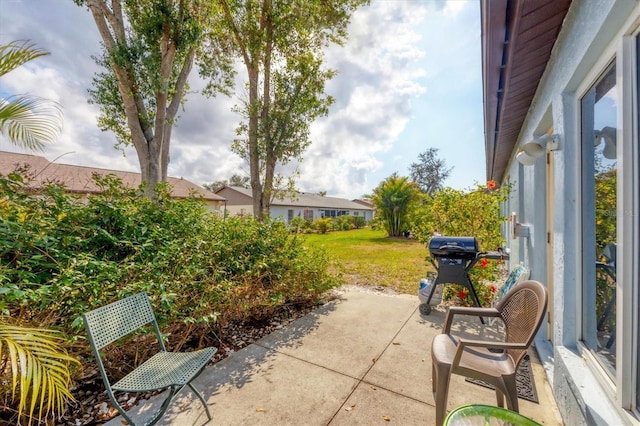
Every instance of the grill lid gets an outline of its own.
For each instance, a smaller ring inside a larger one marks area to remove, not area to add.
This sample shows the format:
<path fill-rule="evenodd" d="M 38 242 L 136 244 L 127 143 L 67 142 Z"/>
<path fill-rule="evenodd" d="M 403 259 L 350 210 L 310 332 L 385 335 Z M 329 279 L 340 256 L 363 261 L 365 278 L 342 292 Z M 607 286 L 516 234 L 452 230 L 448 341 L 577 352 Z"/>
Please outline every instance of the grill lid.
<path fill-rule="evenodd" d="M 428 248 L 431 255 L 437 257 L 460 258 L 470 259 L 475 257 L 480 251 L 478 242 L 475 237 L 461 236 L 434 236 L 429 241 Z"/>

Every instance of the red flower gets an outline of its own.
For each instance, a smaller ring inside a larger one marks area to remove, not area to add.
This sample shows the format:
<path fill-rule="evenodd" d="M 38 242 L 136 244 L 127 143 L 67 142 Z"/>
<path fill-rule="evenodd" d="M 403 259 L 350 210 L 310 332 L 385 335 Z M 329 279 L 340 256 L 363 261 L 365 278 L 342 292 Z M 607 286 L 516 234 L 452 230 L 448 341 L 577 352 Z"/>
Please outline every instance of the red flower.
<path fill-rule="evenodd" d="M 465 290 L 460 290 L 458 294 L 459 299 L 464 299 L 466 297 L 467 293 L 466 294 Z"/>
<path fill-rule="evenodd" d="M 489 180 L 487 183 L 487 188 L 492 189 L 496 188 L 496 182 L 493 180 Z"/>
<path fill-rule="evenodd" d="M 488 260 L 485 258 L 483 258 L 480 263 L 480 265 L 482 268 L 486 268 L 488 264 Z"/>
<path fill-rule="evenodd" d="M 490 288 L 491 293 L 495 293 L 497 290 L 495 286 L 496 285 L 491 285 Z"/>

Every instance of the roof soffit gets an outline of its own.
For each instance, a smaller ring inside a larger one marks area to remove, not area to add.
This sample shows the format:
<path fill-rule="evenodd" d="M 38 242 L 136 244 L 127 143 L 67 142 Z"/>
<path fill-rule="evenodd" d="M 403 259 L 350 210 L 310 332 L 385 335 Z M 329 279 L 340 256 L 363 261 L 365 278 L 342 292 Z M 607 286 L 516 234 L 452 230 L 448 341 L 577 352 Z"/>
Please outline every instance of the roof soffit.
<path fill-rule="evenodd" d="M 547 64 L 570 4 L 572 0 L 481 0 L 483 77 L 486 161 L 487 179 L 502 180 L 516 144 L 518 136 Z"/>

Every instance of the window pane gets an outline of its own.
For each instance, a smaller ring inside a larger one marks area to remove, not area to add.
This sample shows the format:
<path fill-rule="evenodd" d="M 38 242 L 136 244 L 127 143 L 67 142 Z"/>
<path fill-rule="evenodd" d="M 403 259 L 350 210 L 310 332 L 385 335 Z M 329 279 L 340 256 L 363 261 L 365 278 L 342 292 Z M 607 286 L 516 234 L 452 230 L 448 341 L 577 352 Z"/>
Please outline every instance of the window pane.
<path fill-rule="evenodd" d="M 582 116 L 583 222 L 583 301 L 582 338 L 586 346 L 593 351 L 607 372 L 614 378 L 616 365 L 615 341 L 616 337 L 616 249 L 617 163 L 616 158 L 617 110 L 615 65 L 612 65 L 582 100 Z"/>

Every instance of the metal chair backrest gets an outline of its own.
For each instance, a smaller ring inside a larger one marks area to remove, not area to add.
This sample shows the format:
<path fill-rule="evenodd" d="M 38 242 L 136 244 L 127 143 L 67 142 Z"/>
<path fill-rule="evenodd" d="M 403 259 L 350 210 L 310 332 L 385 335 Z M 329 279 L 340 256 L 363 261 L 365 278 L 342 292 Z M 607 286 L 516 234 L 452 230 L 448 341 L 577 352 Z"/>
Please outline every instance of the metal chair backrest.
<path fill-rule="evenodd" d="M 150 301 L 146 293 L 142 292 L 102 307 L 96 309 L 83 315 L 85 326 L 91 342 L 97 351 L 140 328 L 150 323 L 153 324 L 155 333 L 162 350 L 166 350 L 163 343 L 160 333 L 151 305 Z"/>
<path fill-rule="evenodd" d="M 522 343 L 529 347 L 533 340 L 541 324 L 547 309 L 547 294 L 546 290 L 542 284 L 536 281 L 529 280 L 521 283 L 512 288 L 499 302 L 496 308 L 500 313 L 505 325 L 505 341 L 509 343 Z M 514 365 L 518 365 L 521 359 L 526 353 L 526 349 L 516 350 L 510 349 L 505 352 L 513 359 Z"/>

